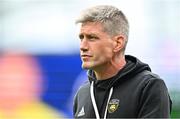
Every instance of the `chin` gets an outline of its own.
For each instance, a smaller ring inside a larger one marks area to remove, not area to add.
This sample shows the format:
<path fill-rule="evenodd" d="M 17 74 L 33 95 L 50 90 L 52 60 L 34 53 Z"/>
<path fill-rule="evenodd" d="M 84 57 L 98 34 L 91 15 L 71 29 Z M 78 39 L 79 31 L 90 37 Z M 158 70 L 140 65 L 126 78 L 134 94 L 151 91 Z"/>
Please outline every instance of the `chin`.
<path fill-rule="evenodd" d="M 90 69 L 90 67 L 82 65 L 82 68 L 85 69 Z"/>
<path fill-rule="evenodd" d="M 85 64 L 83 62 L 82 67 L 84 69 L 92 69 L 93 67 L 91 65 Z"/>

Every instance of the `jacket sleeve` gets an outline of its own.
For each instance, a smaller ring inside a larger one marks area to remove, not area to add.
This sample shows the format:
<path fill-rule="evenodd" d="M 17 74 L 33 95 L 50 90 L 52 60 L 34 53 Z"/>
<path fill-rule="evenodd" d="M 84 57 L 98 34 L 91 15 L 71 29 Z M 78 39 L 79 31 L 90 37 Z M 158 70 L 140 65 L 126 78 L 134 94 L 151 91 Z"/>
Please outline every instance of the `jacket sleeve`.
<path fill-rule="evenodd" d="M 169 96 L 167 88 L 163 80 L 155 78 L 151 79 L 146 83 L 146 84 L 143 90 L 141 95 L 138 116 L 138 118 L 168 118 L 170 117 L 171 107 L 171 100 Z"/>

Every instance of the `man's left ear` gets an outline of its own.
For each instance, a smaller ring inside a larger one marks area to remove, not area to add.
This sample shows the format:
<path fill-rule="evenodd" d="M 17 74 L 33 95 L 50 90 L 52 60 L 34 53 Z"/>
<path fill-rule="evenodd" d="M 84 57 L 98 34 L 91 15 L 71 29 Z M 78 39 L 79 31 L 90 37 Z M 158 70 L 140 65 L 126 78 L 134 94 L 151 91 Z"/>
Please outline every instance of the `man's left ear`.
<path fill-rule="evenodd" d="M 125 42 L 125 37 L 122 35 L 118 35 L 114 37 L 115 46 L 113 51 L 116 52 L 118 52 L 124 48 Z"/>

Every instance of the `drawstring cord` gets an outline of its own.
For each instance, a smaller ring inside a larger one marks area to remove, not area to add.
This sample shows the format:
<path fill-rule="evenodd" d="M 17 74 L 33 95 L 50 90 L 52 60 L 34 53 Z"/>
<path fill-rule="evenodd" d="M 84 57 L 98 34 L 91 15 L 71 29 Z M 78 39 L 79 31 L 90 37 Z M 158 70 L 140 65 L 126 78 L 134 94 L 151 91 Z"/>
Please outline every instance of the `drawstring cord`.
<path fill-rule="evenodd" d="M 97 106 L 94 95 L 94 81 L 92 81 L 90 88 L 90 94 L 93 106 L 95 112 L 96 118 L 96 119 L 100 119 L 100 117 Z M 107 102 L 105 111 L 104 115 L 104 119 L 106 119 L 107 113 L 108 104 L 113 92 L 113 86 L 110 90 Z"/>
<path fill-rule="evenodd" d="M 98 111 L 97 106 L 94 95 L 94 86 L 93 88 L 94 82 L 91 83 L 90 92 L 91 98 L 94 110 L 95 111 L 96 119 L 100 119 L 100 116 Z"/>
<path fill-rule="evenodd" d="M 113 87 L 112 86 L 109 93 L 108 100 L 106 106 L 104 117 L 104 119 L 106 119 L 107 114 L 108 104 L 112 95 L 113 91 Z"/>

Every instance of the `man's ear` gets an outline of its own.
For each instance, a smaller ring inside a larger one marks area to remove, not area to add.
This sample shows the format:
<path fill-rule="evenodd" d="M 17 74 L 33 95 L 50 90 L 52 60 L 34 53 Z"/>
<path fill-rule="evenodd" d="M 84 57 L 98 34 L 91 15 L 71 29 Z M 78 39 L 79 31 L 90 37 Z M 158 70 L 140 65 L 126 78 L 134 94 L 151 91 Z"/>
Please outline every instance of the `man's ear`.
<path fill-rule="evenodd" d="M 125 42 L 125 37 L 122 35 L 118 35 L 114 37 L 115 47 L 114 45 L 114 50 L 112 51 L 117 52 L 118 52 L 122 50 L 124 48 Z"/>

